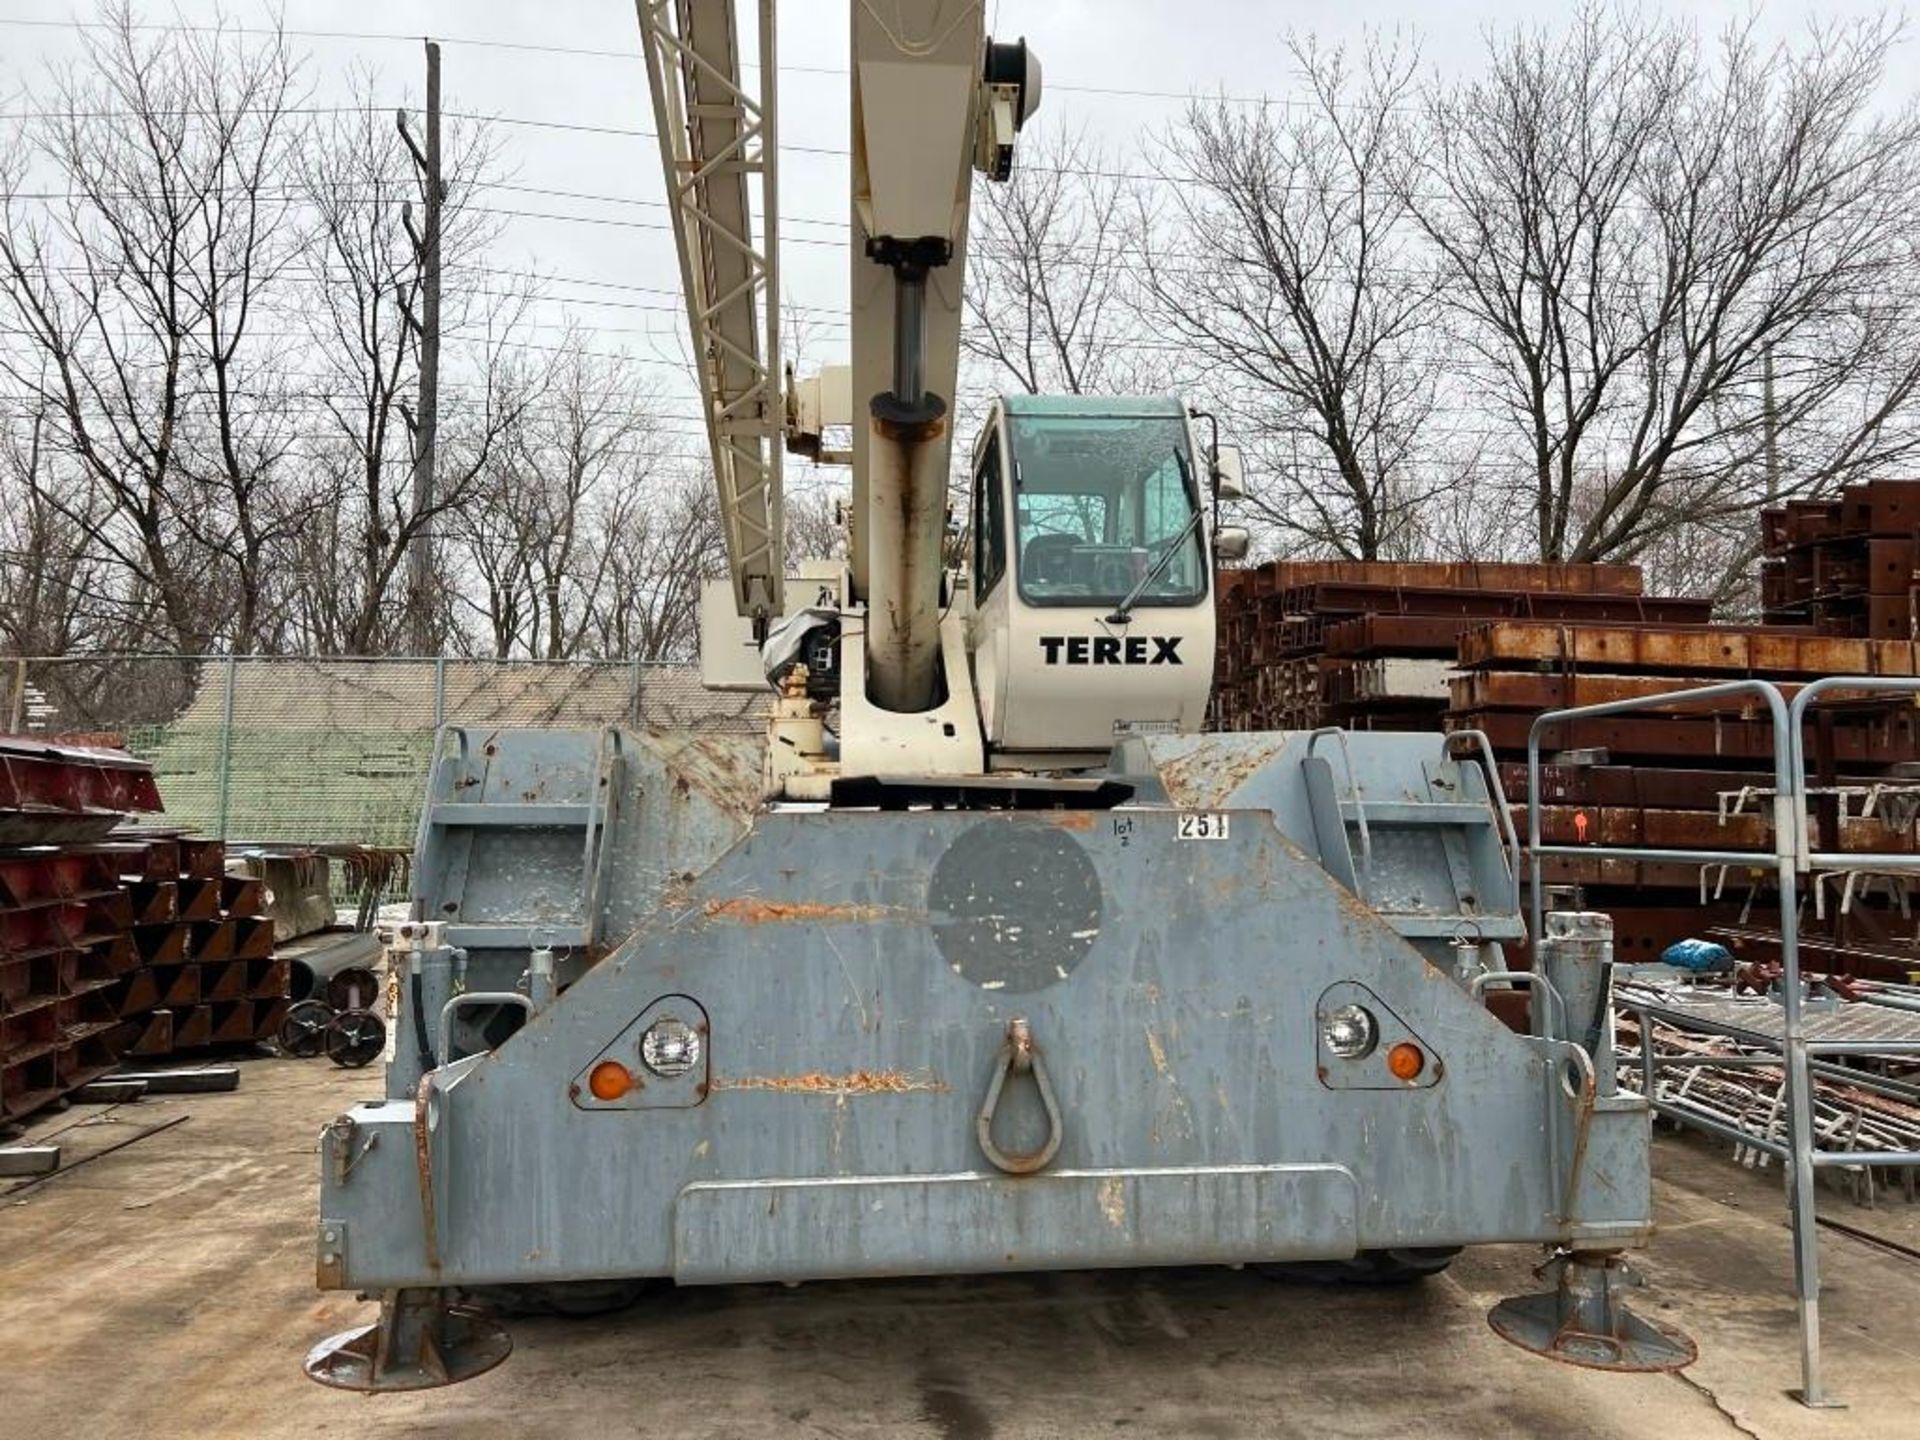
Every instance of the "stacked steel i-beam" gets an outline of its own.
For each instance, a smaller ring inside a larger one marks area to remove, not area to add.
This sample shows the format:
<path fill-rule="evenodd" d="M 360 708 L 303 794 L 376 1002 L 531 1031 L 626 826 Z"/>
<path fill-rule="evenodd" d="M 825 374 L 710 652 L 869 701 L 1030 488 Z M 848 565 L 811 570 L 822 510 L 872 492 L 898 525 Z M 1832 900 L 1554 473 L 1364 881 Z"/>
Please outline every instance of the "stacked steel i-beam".
<path fill-rule="evenodd" d="M 118 1057 L 118 994 L 126 976 L 138 969 L 131 902 L 111 854 L 96 843 L 130 813 L 161 808 L 150 767 L 116 752 L 0 737 L 0 1124 L 23 1116 L 111 1070 Z"/>
<path fill-rule="evenodd" d="M 122 1059 L 270 1038 L 285 1015 L 290 966 L 274 956 L 274 936 L 258 878 L 227 875 L 222 844 L 171 831 L 121 829 L 130 816 L 161 811 L 151 767 L 119 751 L 0 737 L 0 1122 L 18 1119 L 109 1072 Z"/>
<path fill-rule="evenodd" d="M 1462 635 L 1499 618 L 1520 617 L 1571 623 L 1698 623 L 1709 619 L 1711 605 L 1705 600 L 1644 597 L 1639 567 L 1622 565 L 1410 562 L 1275 562 L 1235 574 L 1222 586 L 1213 724 L 1223 730 L 1295 729 L 1330 724 L 1362 730 L 1435 730 L 1449 706 L 1448 680 Z"/>
<path fill-rule="evenodd" d="M 1794 501 L 1762 512 L 1762 597 L 1767 622 L 1810 626 L 1822 634 L 1908 641 L 1920 634 L 1916 597 L 1920 579 L 1920 484 L 1900 481 L 1882 481 L 1846 487 L 1836 499 Z"/>
<path fill-rule="evenodd" d="M 118 999 L 127 1054 L 145 1056 L 272 1038 L 284 1017 L 289 986 L 289 962 L 275 957 L 273 922 L 264 916 L 261 880 L 227 874 L 221 842 L 177 835 L 135 833 L 113 846 L 133 904 L 132 937 L 140 959 Z"/>
<path fill-rule="evenodd" d="M 1920 486 L 1906 481 L 1851 487 L 1835 501 L 1796 503 L 1764 515 L 1769 603 L 1794 584 L 1800 610 L 1770 609 L 1767 624 L 1713 624 L 1706 599 L 1646 596 L 1637 566 L 1277 562 L 1240 573 L 1223 586 L 1214 724 L 1228 730 L 1298 729 L 1333 724 L 1357 729 L 1482 730 L 1503 764 L 1503 782 L 1524 833 L 1527 733 L 1542 711 L 1663 693 L 1748 676 L 1792 687 L 1826 674 L 1917 675 L 1920 659 L 1911 624 L 1920 533 Z M 1563 724 L 1543 734 L 1543 836 L 1554 844 L 1643 846 L 1668 850 L 1770 848 L 1771 726 L 1746 703 Z M 1581 904 L 1613 913 L 1622 960 L 1655 960 L 1679 938 L 1719 939 L 1746 962 L 1778 959 L 1778 932 L 1766 870 L 1593 859 L 1552 860 L 1545 878 Z M 1863 698 L 1824 707 L 1809 736 L 1816 844 L 1825 849 L 1898 853 L 1920 848 L 1920 712 L 1900 697 Z M 1812 877 L 1813 901 L 1802 923 L 1807 967 L 1893 978 L 1920 973 L 1920 945 L 1906 879 Z"/>

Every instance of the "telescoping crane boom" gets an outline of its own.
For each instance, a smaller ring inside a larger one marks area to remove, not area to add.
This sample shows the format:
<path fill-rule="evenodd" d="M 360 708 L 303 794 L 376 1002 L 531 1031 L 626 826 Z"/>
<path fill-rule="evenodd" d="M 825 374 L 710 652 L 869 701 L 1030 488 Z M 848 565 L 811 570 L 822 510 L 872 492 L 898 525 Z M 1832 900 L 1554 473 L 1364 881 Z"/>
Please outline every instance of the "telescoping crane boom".
<path fill-rule="evenodd" d="M 775 15 L 757 0 L 751 82 L 733 0 L 638 0 L 641 34 L 728 550 L 728 576 L 702 658 L 717 678 L 750 667 L 778 691 L 765 739 L 650 728 L 441 730 L 422 817 L 410 920 L 394 933 L 385 1095 L 338 1116 L 322 1136 L 318 1283 L 380 1296 L 380 1319 L 317 1346 L 308 1373 L 350 1389 L 401 1390 L 479 1374 L 511 1348 L 497 1313 L 524 1301 L 571 1310 L 630 1298 L 639 1285 L 1162 1264 L 1303 1264 L 1371 1280 L 1435 1274 L 1466 1244 L 1533 1240 L 1553 1250 L 1556 1290 L 1501 1303 L 1493 1324 L 1516 1343 L 1597 1368 L 1673 1368 L 1691 1359 L 1691 1342 L 1621 1306 L 1619 1253 L 1651 1234 L 1648 1107 L 1611 1074 L 1606 916 L 1550 915 L 1518 980 L 1503 948 L 1525 938 L 1511 825 L 1490 749 L 1478 734 L 1201 734 L 1214 653 L 1213 557 L 1245 546 L 1209 518 L 1238 485 L 1232 453 L 1199 445 L 1188 408 L 1171 396 L 999 396 L 966 451 L 971 500 L 964 564 L 944 563 L 966 230 L 972 178 L 1006 179 L 1041 84 L 1027 47 L 988 39 L 981 0 L 851 0 L 851 366 L 783 385 L 778 318 Z M 852 519 L 845 561 L 789 564 L 781 530 L 782 448 L 835 458 L 838 428 L 851 426 Z M 1521 1031 L 1494 1018 L 1482 992 L 1522 983 L 1544 998 Z"/>
<path fill-rule="evenodd" d="M 976 447 L 976 553 L 968 573 L 949 573 L 945 554 L 967 232 L 974 175 L 1004 182 L 1014 169 L 1018 134 L 1040 103 L 1041 66 L 1025 44 L 988 39 L 981 4 L 934 0 L 851 6 L 849 239 L 851 363 L 793 383 L 780 405 L 773 395 L 777 261 L 770 247 L 778 212 L 770 6 L 760 11 L 758 87 L 742 82 L 730 6 L 641 0 L 642 27 L 722 513 L 729 541 L 730 609 L 750 623 L 734 631 L 734 648 L 768 641 L 774 672 L 789 675 L 764 776 L 770 795 L 817 800 L 841 777 L 979 775 L 998 770 L 1052 773 L 1103 763 L 1117 734 L 1199 728 L 1214 637 L 1209 550 L 1244 538 L 1207 533 L 1208 503 L 1224 476 L 1231 494 L 1235 457 L 1200 450 L 1177 401 L 996 403 Z M 781 616 L 785 579 L 777 530 L 779 444 L 819 458 L 825 430 L 851 430 L 847 557 L 825 587 L 830 600 Z M 996 494 L 1032 473 L 1030 502 Z M 727 636 L 707 635 L 708 660 L 726 659 Z M 830 707 L 839 719 L 830 736 L 820 718 Z M 796 658 L 810 665 L 805 682 L 791 675 Z"/>

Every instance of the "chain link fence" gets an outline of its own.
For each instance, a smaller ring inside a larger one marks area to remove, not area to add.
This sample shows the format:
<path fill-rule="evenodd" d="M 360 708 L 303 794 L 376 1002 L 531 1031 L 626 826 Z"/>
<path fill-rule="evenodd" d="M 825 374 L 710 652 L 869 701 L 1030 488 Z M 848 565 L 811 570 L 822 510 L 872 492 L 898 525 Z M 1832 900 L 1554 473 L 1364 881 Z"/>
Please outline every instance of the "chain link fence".
<path fill-rule="evenodd" d="M 153 763 L 168 822 L 226 840 L 259 845 L 347 844 L 412 846 L 435 732 L 442 723 L 480 728 L 632 726 L 757 734 L 763 727 L 768 701 L 758 696 L 707 691 L 693 667 L 637 662 L 559 662 L 109 654 L 0 659 L 5 729 L 18 733 L 89 737 L 122 746 Z"/>

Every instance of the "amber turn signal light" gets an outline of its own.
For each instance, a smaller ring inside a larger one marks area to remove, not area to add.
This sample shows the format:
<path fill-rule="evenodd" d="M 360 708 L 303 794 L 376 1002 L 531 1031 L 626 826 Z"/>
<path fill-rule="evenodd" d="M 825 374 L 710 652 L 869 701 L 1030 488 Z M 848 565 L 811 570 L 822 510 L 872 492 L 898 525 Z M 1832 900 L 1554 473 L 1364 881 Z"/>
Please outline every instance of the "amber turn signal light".
<path fill-rule="evenodd" d="M 1404 1082 L 1411 1082 L 1421 1074 L 1425 1066 L 1426 1058 L 1419 1046 L 1408 1042 L 1403 1042 L 1393 1045 L 1387 1054 L 1387 1064 L 1390 1071 L 1396 1078 Z"/>
<path fill-rule="evenodd" d="M 594 1066 L 589 1077 L 589 1089 L 595 1098 L 604 1102 L 612 1102 L 621 1099 L 633 1088 L 634 1078 L 631 1072 L 617 1061 L 605 1060 Z"/>

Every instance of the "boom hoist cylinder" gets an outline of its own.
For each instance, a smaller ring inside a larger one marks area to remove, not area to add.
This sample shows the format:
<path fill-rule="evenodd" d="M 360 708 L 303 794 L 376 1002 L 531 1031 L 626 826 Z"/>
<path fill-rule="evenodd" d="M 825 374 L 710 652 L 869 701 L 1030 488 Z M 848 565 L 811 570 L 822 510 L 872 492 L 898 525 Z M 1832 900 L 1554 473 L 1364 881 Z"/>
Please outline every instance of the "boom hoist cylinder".
<path fill-rule="evenodd" d="M 911 712 L 926 708 L 937 697 L 940 595 L 948 458 L 948 406 L 945 398 L 926 389 L 924 342 L 928 269 L 947 262 L 952 246 L 932 237 L 907 245 L 873 241 L 869 253 L 894 270 L 893 389 L 873 396 L 869 403 L 868 466 L 870 492 L 868 651 L 870 694 L 877 705 L 889 710 Z"/>
<path fill-rule="evenodd" d="M 883 7 L 857 6 L 853 34 L 854 231 L 854 396 L 868 411 L 856 437 L 851 571 L 855 596 L 867 605 L 866 680 L 869 698 L 882 709 L 907 714 L 931 709 L 939 701 L 943 555 L 951 433 L 950 401 L 957 371 L 964 250 L 973 169 L 1001 181 L 1010 175 L 1015 134 L 1039 104 L 1040 70 L 1023 43 L 998 44 L 985 37 L 982 5 L 920 0 Z"/>

